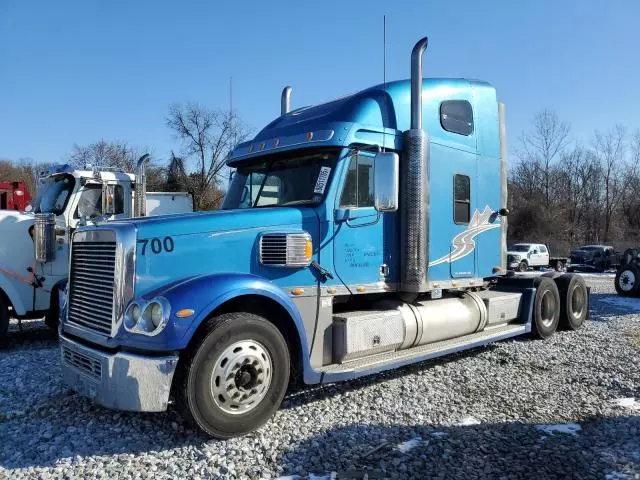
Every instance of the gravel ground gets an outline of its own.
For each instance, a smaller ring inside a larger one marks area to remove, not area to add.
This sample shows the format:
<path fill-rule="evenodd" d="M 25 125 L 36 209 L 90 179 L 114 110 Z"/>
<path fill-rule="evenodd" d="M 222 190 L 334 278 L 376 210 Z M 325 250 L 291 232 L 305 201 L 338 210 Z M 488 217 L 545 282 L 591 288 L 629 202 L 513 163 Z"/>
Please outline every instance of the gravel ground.
<path fill-rule="evenodd" d="M 27 325 L 24 332 L 13 331 L 12 346 L 0 352 L 0 478 L 317 478 L 581 478 L 620 480 L 640 477 L 640 299 L 624 299 L 614 295 L 612 275 L 585 275 L 592 292 L 592 320 L 578 333 L 560 332 L 547 341 L 516 340 L 344 384 L 302 390 L 289 395 L 273 420 L 255 434 L 227 441 L 214 441 L 186 427 L 173 409 L 163 414 L 125 414 L 103 409 L 69 391 L 60 382 L 58 348 L 53 335 Z"/>

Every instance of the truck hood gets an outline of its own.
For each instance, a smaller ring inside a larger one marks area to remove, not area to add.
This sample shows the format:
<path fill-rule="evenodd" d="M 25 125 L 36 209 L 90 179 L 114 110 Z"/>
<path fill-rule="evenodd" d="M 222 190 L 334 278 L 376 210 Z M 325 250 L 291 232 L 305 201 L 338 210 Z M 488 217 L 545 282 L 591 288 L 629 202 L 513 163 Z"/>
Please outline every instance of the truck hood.
<path fill-rule="evenodd" d="M 516 255 L 524 257 L 526 257 L 528 252 L 514 251 L 512 251 L 508 250 L 507 253 L 509 255 Z"/>
<path fill-rule="evenodd" d="M 239 231 L 269 227 L 291 225 L 301 226 L 306 223 L 317 218 L 313 209 L 308 207 L 273 207 L 271 208 L 264 208 L 224 210 L 183 214 L 175 214 L 137 218 L 123 221 L 127 223 L 134 223 L 138 231 L 138 236 L 143 238 L 170 234 L 174 236 L 207 233 Z"/>
<path fill-rule="evenodd" d="M 312 208 L 299 208 L 277 207 L 252 209 L 217 211 L 204 213 L 184 214 L 129 220 L 137 227 L 136 272 L 136 293 L 142 294 L 175 281 L 200 275 L 227 272 L 253 274 L 276 281 L 286 276 L 299 285 L 308 285 L 310 281 L 307 269 L 287 270 L 263 267 L 258 261 L 258 239 L 263 232 L 287 232 L 304 230 L 312 236 L 314 245 L 318 245 L 319 229 L 318 217 Z"/>

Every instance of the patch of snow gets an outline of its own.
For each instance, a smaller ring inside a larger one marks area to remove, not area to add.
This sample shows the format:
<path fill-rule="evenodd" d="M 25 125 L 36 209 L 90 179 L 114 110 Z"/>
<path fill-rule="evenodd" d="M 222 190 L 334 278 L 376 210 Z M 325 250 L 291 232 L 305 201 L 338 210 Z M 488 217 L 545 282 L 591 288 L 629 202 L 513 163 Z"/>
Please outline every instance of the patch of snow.
<path fill-rule="evenodd" d="M 330 474 L 326 475 L 318 476 L 311 474 L 308 476 L 308 480 L 333 480 L 337 478 L 337 476 L 336 472 L 331 472 Z"/>
<path fill-rule="evenodd" d="M 605 474 L 605 480 L 624 480 L 631 479 L 631 477 L 627 474 L 619 472 L 612 472 Z"/>
<path fill-rule="evenodd" d="M 434 431 L 435 432 L 430 432 L 429 435 L 433 437 L 440 438 L 446 436 L 447 434 L 446 432 Z"/>
<path fill-rule="evenodd" d="M 481 422 L 477 419 L 471 416 L 466 416 L 457 424 L 460 426 L 464 426 L 479 425 Z"/>
<path fill-rule="evenodd" d="M 640 403 L 635 400 L 636 399 L 632 397 L 630 398 L 620 398 L 612 400 L 611 402 L 621 407 L 629 408 L 635 410 L 640 410 Z"/>
<path fill-rule="evenodd" d="M 395 448 L 402 453 L 406 453 L 420 445 L 423 441 L 421 437 L 415 437 L 413 438 L 400 444 Z"/>
<path fill-rule="evenodd" d="M 536 428 L 545 434 L 549 435 L 553 435 L 557 433 L 563 433 L 573 435 L 577 435 L 581 430 L 581 426 L 577 424 L 571 423 L 566 424 L 548 424 L 536 425 Z"/>

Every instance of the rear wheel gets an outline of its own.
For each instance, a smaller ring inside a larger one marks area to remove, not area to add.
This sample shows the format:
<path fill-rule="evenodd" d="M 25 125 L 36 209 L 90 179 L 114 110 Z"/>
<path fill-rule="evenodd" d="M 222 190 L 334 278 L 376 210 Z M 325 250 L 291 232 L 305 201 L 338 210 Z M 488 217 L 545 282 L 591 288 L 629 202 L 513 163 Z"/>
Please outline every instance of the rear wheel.
<path fill-rule="evenodd" d="M 518 267 L 518 271 L 521 272 L 525 272 L 528 270 L 528 266 L 527 262 L 523 260 L 524 261 L 521 261 Z"/>
<path fill-rule="evenodd" d="M 0 291 L 0 345 L 2 345 L 6 342 L 9 323 L 9 305 L 7 300 L 2 291 Z"/>
<path fill-rule="evenodd" d="M 637 296 L 640 286 L 640 274 L 636 265 L 632 263 L 622 266 L 617 272 L 615 279 L 615 288 L 618 294 L 622 296 Z"/>
<path fill-rule="evenodd" d="M 560 324 L 563 328 L 571 330 L 576 330 L 580 328 L 586 319 L 588 311 L 588 291 L 584 280 L 582 276 L 578 275 L 565 274 L 555 279 L 560 295 Z"/>
<path fill-rule="evenodd" d="M 548 277 L 539 277 L 535 283 L 537 287 L 534 303 L 532 326 L 532 333 L 536 338 L 545 339 L 551 336 L 556 330 L 558 326 L 560 315 L 560 297 L 558 289 L 554 281 Z"/>
<path fill-rule="evenodd" d="M 290 370 L 290 359 L 287 344 L 279 330 L 265 318 L 249 313 L 227 313 L 209 320 L 207 333 L 193 347 L 181 363 L 178 373 L 177 402 L 183 418 L 197 426 L 211 436 L 223 439 L 245 434 L 263 425 L 276 411 L 280 405 L 287 388 Z"/>

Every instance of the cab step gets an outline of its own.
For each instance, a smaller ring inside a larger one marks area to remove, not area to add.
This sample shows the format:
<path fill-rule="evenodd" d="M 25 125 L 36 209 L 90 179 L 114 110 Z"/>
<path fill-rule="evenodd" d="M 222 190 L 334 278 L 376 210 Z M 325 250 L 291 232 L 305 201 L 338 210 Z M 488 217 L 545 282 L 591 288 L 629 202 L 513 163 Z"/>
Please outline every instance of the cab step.
<path fill-rule="evenodd" d="M 497 341 L 525 334 L 531 329 L 529 325 L 519 323 L 502 325 L 487 328 L 481 332 L 475 333 L 452 339 L 437 342 L 407 349 L 373 355 L 342 363 L 324 366 L 318 370 L 323 375 L 321 383 L 335 382 L 372 374 L 456 352 L 485 345 Z"/>

